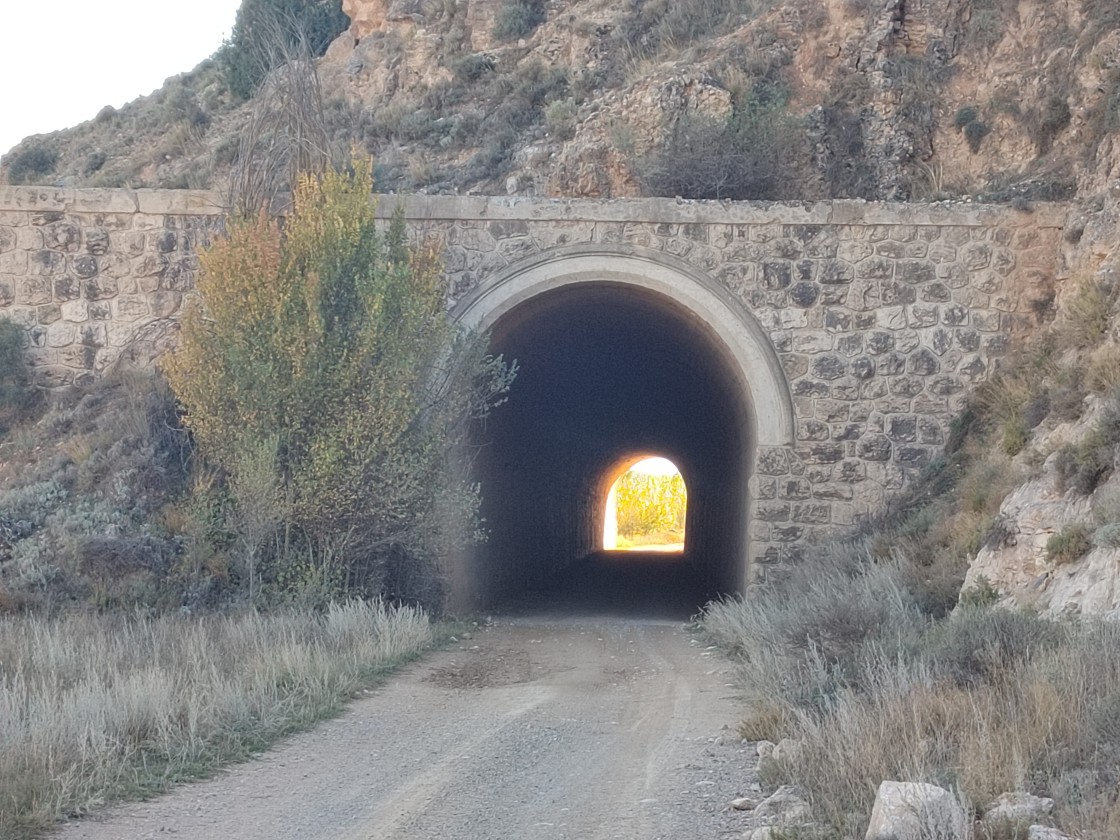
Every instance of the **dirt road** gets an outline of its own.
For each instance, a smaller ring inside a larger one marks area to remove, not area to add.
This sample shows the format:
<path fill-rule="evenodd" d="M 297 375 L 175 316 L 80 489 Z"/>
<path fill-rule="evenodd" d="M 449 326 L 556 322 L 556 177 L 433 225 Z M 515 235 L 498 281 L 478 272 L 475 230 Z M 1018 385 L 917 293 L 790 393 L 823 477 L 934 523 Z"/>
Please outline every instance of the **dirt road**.
<path fill-rule="evenodd" d="M 292 739 L 257 760 L 147 803 L 120 807 L 97 817 L 69 824 L 59 834 L 66 840 L 112 840 L 174 836 L 186 840 L 377 840 L 435 838 L 458 840 L 648 839 L 694 840 L 741 836 L 743 818 L 726 806 L 754 781 L 752 750 L 720 739 L 721 727 L 736 722 L 736 706 L 727 663 L 684 631 L 677 621 L 545 617 L 501 619 L 399 674 L 338 719 Z"/>

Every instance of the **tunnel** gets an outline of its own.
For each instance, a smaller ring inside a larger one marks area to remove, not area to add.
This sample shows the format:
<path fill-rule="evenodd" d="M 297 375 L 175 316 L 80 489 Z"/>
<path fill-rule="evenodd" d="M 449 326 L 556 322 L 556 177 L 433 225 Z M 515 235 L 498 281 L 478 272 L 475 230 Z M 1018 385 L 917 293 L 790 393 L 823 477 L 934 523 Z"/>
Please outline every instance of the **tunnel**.
<path fill-rule="evenodd" d="M 464 585 L 475 604 L 500 605 L 527 593 L 593 592 L 602 604 L 674 598 L 694 608 L 713 596 L 741 591 L 745 575 L 748 474 L 754 442 L 747 386 L 727 346 L 705 320 L 671 296 L 630 283 L 591 280 L 552 288 L 513 303 L 489 327 L 490 351 L 518 364 L 518 374 L 507 399 L 475 430 L 472 447 L 474 477 L 481 487 L 485 541 L 472 548 Z M 666 457 L 679 468 L 688 490 L 684 552 L 678 556 L 613 556 L 602 549 L 606 498 L 613 481 L 636 459 L 651 456 Z"/>

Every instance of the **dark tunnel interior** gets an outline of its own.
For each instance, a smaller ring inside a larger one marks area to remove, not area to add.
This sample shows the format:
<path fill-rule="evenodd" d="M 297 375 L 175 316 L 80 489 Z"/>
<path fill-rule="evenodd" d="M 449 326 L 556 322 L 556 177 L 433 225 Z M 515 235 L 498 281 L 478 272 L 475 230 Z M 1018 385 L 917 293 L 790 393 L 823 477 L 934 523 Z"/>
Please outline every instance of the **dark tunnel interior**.
<path fill-rule="evenodd" d="M 664 296 L 632 285 L 582 282 L 539 294 L 506 313 L 491 330 L 491 351 L 518 362 L 519 371 L 506 403 L 496 408 L 474 435 L 475 477 L 481 483 L 487 540 L 474 548 L 467 575 L 472 603 L 500 606 L 532 592 L 545 600 L 571 594 L 607 608 L 615 604 L 640 613 L 645 606 L 676 604 L 691 611 L 714 595 L 740 591 L 743 577 L 749 421 L 743 387 L 718 338 L 683 306 Z M 685 551 L 672 557 L 602 552 L 602 533 L 607 492 L 621 465 L 647 454 L 667 457 L 681 470 L 688 492 Z"/>

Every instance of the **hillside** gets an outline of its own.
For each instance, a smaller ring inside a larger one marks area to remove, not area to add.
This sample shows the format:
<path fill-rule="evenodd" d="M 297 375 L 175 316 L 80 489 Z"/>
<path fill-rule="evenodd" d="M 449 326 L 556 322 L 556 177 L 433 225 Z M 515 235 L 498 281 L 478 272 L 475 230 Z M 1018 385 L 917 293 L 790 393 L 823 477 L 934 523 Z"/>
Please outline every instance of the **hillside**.
<path fill-rule="evenodd" d="M 573 196 L 627 196 L 644 192 L 692 197 L 932 199 L 966 195 L 1060 199 L 1094 192 L 1120 173 L 1120 9 L 1108 0 L 1074 0 L 1057 4 L 1036 0 L 841 0 L 768 3 L 761 0 L 714 0 L 685 4 L 588 0 L 463 0 L 453 3 L 346 0 L 354 24 L 334 41 L 318 64 L 323 109 L 315 115 L 336 151 L 354 146 L 376 157 L 382 190 Z M 26 139 L 2 159 L 8 180 L 74 186 L 223 187 L 246 152 L 245 137 L 269 96 L 238 103 L 215 59 L 117 111 L 107 108 L 76 128 Z"/>

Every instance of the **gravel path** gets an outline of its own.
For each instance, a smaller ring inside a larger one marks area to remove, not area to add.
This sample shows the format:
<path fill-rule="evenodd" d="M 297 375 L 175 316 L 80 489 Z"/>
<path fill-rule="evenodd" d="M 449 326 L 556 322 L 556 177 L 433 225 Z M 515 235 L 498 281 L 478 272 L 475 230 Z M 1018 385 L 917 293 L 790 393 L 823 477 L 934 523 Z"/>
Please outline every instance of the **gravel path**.
<path fill-rule="evenodd" d="M 501 620 L 398 674 L 339 718 L 293 738 L 256 760 L 146 803 L 123 806 L 61 828 L 64 840 L 106 840 L 178 837 L 187 840 L 326 840 L 450 839 L 455 840 L 626 840 L 736 838 L 743 834 L 743 817 L 726 806 L 755 782 L 753 750 L 719 734 L 738 719 L 728 664 L 673 622 L 616 618 L 547 618 L 528 616 Z"/>

